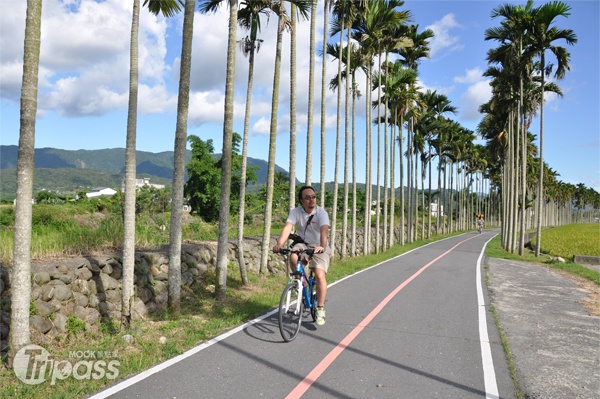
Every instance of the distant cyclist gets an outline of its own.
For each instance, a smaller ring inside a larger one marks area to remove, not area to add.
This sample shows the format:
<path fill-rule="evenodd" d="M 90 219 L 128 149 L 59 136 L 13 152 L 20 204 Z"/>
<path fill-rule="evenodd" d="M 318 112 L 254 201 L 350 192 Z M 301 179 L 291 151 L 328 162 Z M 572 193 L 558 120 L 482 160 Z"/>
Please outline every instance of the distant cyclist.
<path fill-rule="evenodd" d="M 326 318 L 324 305 L 326 297 L 327 289 L 326 275 L 329 266 L 331 255 L 331 249 L 328 244 L 329 223 L 330 224 L 328 213 L 322 208 L 316 205 L 316 195 L 314 189 L 309 186 L 304 186 L 299 189 L 298 196 L 298 200 L 301 205 L 291 210 L 281 233 L 273 250 L 276 254 L 283 247 L 294 227 L 298 235 L 303 239 L 306 244 L 296 244 L 293 248 L 314 248 L 314 253 L 308 266 L 314 270 L 317 282 L 317 293 L 318 303 L 316 317 L 317 326 L 325 324 Z M 292 255 L 290 258 L 291 265 L 295 265 L 297 261 L 296 255 Z"/>
<path fill-rule="evenodd" d="M 484 214 L 479 214 L 478 213 L 476 222 L 479 233 L 480 235 L 482 232 L 482 231 L 484 224 Z"/>

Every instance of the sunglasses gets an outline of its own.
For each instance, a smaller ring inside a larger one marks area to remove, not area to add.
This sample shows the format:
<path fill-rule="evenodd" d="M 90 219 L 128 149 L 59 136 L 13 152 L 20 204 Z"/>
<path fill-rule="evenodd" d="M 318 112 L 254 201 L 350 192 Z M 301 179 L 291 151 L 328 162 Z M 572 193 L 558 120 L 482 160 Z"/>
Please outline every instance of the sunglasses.
<path fill-rule="evenodd" d="M 302 198 L 305 200 L 314 200 L 316 199 L 316 195 L 308 196 L 309 195 L 305 196 Z"/>

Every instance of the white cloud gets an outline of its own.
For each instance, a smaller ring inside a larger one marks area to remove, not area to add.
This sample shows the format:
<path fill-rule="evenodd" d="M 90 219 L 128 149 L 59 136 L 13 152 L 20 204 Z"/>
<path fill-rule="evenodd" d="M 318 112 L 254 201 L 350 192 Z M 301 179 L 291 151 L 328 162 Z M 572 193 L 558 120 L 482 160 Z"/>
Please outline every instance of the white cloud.
<path fill-rule="evenodd" d="M 462 119 L 469 121 L 476 121 L 480 119 L 482 115 L 479 112 L 480 105 L 486 103 L 491 97 L 491 87 L 488 80 L 482 80 L 471 85 L 463 94 L 460 99 L 459 108 L 459 112 Z"/>
<path fill-rule="evenodd" d="M 255 133 L 261 135 L 269 135 L 270 131 L 270 122 L 269 118 L 263 117 L 261 117 L 258 121 L 254 123 L 252 130 Z"/>
<path fill-rule="evenodd" d="M 162 85 L 149 86 L 144 84 L 139 85 L 138 100 L 138 108 L 140 113 L 147 114 L 159 114 L 169 112 L 175 113 L 177 105 L 177 95 L 168 92 L 166 87 Z"/>
<path fill-rule="evenodd" d="M 461 25 L 457 22 L 454 14 L 450 13 L 442 17 L 442 19 L 433 23 L 432 25 L 426 27 L 426 29 L 430 29 L 434 32 L 435 36 L 430 40 L 431 56 L 433 56 L 444 50 L 451 51 L 455 51 L 463 48 L 464 46 L 459 41 L 459 37 L 453 34 L 452 33 L 452 29 L 461 28 Z"/>
<path fill-rule="evenodd" d="M 463 76 L 458 76 L 454 78 L 454 81 L 458 83 L 465 84 L 469 84 L 476 83 L 482 80 L 483 72 L 481 68 L 477 67 L 474 68 L 466 71 L 466 74 Z"/>
<path fill-rule="evenodd" d="M 200 125 L 213 122 L 223 123 L 224 107 L 224 96 L 222 92 L 215 90 L 211 91 L 190 93 L 189 112 L 189 123 L 193 125 Z"/>
<path fill-rule="evenodd" d="M 40 57 L 40 113 L 51 109 L 64 116 L 102 115 L 115 110 L 127 108 L 128 96 L 131 20 L 131 4 L 120 0 L 92 1 L 69 1 L 47 0 L 43 6 Z M 18 103 L 22 73 L 22 48 L 26 9 L 22 7 L 6 7 L 2 14 L 1 33 L 2 55 L 0 63 L 2 78 L 0 85 L 2 97 Z M 139 46 L 139 69 L 140 89 L 146 85 L 149 90 L 159 93 L 164 83 L 166 44 L 165 37 L 167 26 L 165 18 L 152 16 L 146 9 L 142 8 L 140 15 Z M 156 106 L 140 107 L 140 113 L 148 109 L 155 113 Z M 152 89 L 153 85 L 158 85 L 158 90 Z"/>

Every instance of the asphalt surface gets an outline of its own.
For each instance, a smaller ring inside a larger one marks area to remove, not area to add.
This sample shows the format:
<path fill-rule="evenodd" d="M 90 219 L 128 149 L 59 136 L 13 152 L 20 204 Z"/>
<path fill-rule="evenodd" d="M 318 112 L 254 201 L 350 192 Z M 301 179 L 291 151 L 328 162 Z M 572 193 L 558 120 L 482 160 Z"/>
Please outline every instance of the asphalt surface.
<path fill-rule="evenodd" d="M 483 259 L 488 269 L 488 290 L 480 255 L 485 244 L 496 232 L 488 230 L 481 235 L 470 233 L 428 245 L 337 282 L 329 288 L 327 304 L 328 317 L 326 326 L 317 326 L 310 320 L 303 321 L 299 337 L 291 343 L 283 343 L 277 327 L 277 313 L 273 312 L 197 347 L 181 359 L 169 361 L 91 397 L 96 398 L 217 398 L 250 397 L 281 398 L 285 397 L 322 398 L 469 398 L 512 399 L 518 397 L 489 305 L 495 308 L 515 365 L 519 388 L 526 399 L 600 399 L 600 317 L 589 315 L 582 303 L 588 294 L 570 279 L 542 266 L 496 259 Z M 307 386 L 303 394 L 294 394 L 303 385 Z"/>
<path fill-rule="evenodd" d="M 501 327 L 506 337 L 515 365 L 519 388 L 527 399 L 600 399 L 600 317 L 591 315 L 581 302 L 590 300 L 589 291 L 581 288 L 572 280 L 547 267 L 524 262 L 491 258 L 485 260 L 489 270 L 489 296 L 497 311 Z"/>

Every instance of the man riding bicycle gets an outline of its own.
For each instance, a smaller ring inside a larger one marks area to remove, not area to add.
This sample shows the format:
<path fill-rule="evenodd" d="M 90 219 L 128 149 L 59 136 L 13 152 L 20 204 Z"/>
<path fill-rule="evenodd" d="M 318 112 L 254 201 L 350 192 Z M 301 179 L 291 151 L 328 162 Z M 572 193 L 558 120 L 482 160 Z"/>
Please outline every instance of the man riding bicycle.
<path fill-rule="evenodd" d="M 309 267 L 314 270 L 317 282 L 316 288 L 318 301 L 316 321 L 317 325 L 325 325 L 326 318 L 324 306 L 327 290 L 326 274 L 329 266 L 331 255 L 331 249 L 328 244 L 329 220 L 328 213 L 322 208 L 316 205 L 316 195 L 314 189 L 309 186 L 304 186 L 299 189 L 298 198 L 301 205 L 291 210 L 281 233 L 273 250 L 276 254 L 283 247 L 294 227 L 298 235 L 304 240 L 305 244 L 296 244 L 293 248 L 314 248 L 314 253 L 311 258 Z M 298 255 L 292 254 L 289 261 L 294 271 Z"/>
<path fill-rule="evenodd" d="M 482 231 L 484 223 L 484 216 L 483 214 L 479 214 L 478 213 L 476 222 L 479 233 L 480 235 L 482 232 Z"/>

